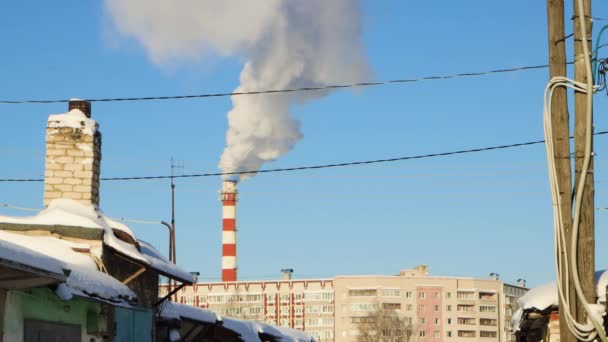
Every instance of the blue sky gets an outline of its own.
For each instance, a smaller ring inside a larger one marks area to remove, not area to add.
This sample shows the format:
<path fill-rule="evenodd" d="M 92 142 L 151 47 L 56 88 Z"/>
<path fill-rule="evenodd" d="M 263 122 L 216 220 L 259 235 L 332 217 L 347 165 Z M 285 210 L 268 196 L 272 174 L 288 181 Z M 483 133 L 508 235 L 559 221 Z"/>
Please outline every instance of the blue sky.
<path fill-rule="evenodd" d="M 532 287 L 553 278 L 551 204 L 543 145 L 507 150 L 357 167 L 261 175 L 240 184 L 239 221 L 239 275 L 242 280 L 279 278 L 281 268 L 295 268 L 295 277 L 329 277 L 342 274 L 393 274 L 421 263 L 429 264 L 431 274 L 485 277 L 493 271 L 510 283 L 523 276 Z M 293 108 L 293 112 L 302 122 L 303 139 L 289 154 L 265 167 L 286 167 L 425 154 L 542 139 L 542 93 L 548 77 L 547 69 L 515 73 L 338 91 L 325 98 Z M 230 91 L 236 87 L 243 60 L 236 58 L 207 58 L 204 62 L 160 67 L 150 62 L 137 42 L 121 40 L 112 33 L 101 2 L 76 2 L 64 8 L 48 2 L 22 1 L 10 4 L 0 13 L 2 49 L 0 56 L 0 98 L 5 99 L 35 99 L 152 96 Z M 362 1 L 363 39 L 375 81 L 543 64 L 547 62 L 545 2 L 445 1 L 410 2 L 409 1 Z M 102 177 L 168 174 L 170 157 L 184 162 L 184 173 L 214 172 L 225 143 L 226 114 L 232 106 L 229 98 L 174 101 L 95 103 L 92 110 L 103 134 Z M 177 180 L 177 229 L 178 263 L 188 270 L 200 272 L 202 280 L 217 280 L 220 276 L 221 236 L 221 208 L 216 195 L 221 186 L 219 177 Z M 44 128 L 48 114 L 64 112 L 66 104 L 41 105 L 0 105 L 3 120 L 0 132 L 1 178 L 42 176 L 44 171 Z M 151 220 L 170 220 L 170 189 L 167 181 L 102 182 L 101 207 L 109 216 Z M 31 207 L 42 207 L 42 183 L 0 183 L 0 203 Z M 605 136 L 596 138 L 596 207 L 608 207 L 605 151 L 608 146 Z M 131 224 L 137 235 L 166 253 L 167 235 L 164 226 Z M 605 257 L 607 212 L 597 211 L 597 269 L 607 267 Z M 595 96 L 595 130 L 608 130 L 605 94 Z M 608 17 L 608 6 L 595 0 L 594 16 Z M 0 215 L 23 215 L 27 213 L 0 207 Z M 596 22 L 596 33 L 604 22 Z"/>

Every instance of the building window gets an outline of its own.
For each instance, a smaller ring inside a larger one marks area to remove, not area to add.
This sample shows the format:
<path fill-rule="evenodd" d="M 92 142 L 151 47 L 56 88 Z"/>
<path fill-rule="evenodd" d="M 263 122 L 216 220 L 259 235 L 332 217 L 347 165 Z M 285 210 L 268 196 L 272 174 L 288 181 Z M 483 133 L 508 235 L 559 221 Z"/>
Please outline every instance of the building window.
<path fill-rule="evenodd" d="M 382 306 L 383 309 L 386 310 L 400 310 L 401 308 L 401 304 L 399 303 L 383 303 Z"/>
<path fill-rule="evenodd" d="M 495 300 L 496 298 L 496 293 L 490 292 L 479 292 L 479 299 L 482 300 Z"/>
<path fill-rule="evenodd" d="M 321 326 L 333 326 L 334 322 L 334 321 L 333 317 L 326 317 L 322 318 L 312 318 L 306 319 L 306 326 L 310 327 Z"/>
<path fill-rule="evenodd" d="M 353 289 L 349 290 L 348 295 L 351 297 L 363 297 L 376 296 L 377 294 L 377 290 L 375 289 Z"/>
<path fill-rule="evenodd" d="M 418 305 L 418 311 L 420 312 L 424 312 L 425 310 L 425 305 Z"/>
<path fill-rule="evenodd" d="M 420 330 L 422 331 L 419 331 L 419 335 L 420 337 L 424 337 L 426 336 L 426 332 L 424 330 Z"/>
<path fill-rule="evenodd" d="M 446 305 L 446 311 L 452 311 L 452 306 L 450 305 Z"/>
<path fill-rule="evenodd" d="M 457 291 L 457 299 L 461 299 L 466 300 L 474 299 L 474 292 Z"/>
<path fill-rule="evenodd" d="M 485 326 L 495 326 L 497 325 L 497 321 L 498 320 L 494 319 L 481 318 L 480 321 L 480 325 Z"/>
<path fill-rule="evenodd" d="M 449 326 L 452 322 L 452 319 L 450 318 L 447 319 L 447 323 Z"/>
<path fill-rule="evenodd" d="M 433 335 L 435 338 L 439 338 L 440 337 L 440 333 L 439 331 L 435 331 L 434 330 Z"/>
<path fill-rule="evenodd" d="M 452 332 L 451 331 L 447 331 L 447 337 L 452 337 Z"/>
<path fill-rule="evenodd" d="M 418 298 L 420 299 L 424 299 L 425 297 L 425 292 L 422 292 L 422 291 L 418 293 Z"/>
<path fill-rule="evenodd" d="M 458 333 L 458 337 L 473 338 L 477 337 L 476 336 L 476 332 L 475 331 L 463 330 L 459 330 Z"/>
<path fill-rule="evenodd" d="M 420 318 L 419 319 L 419 323 L 421 324 L 425 324 L 425 319 L 426 318 L 422 317 Z"/>
<path fill-rule="evenodd" d="M 332 291 L 319 291 L 315 292 L 305 292 L 304 296 L 304 300 L 307 301 L 331 301 L 334 299 Z"/>
<path fill-rule="evenodd" d="M 351 318 L 351 323 L 356 323 L 354 324 L 363 323 L 374 323 L 376 322 L 376 318 L 375 317 L 363 316 L 354 316 L 352 317 Z"/>
<path fill-rule="evenodd" d="M 457 305 L 457 311 L 462 312 L 473 312 L 474 310 L 474 305 Z"/>
<path fill-rule="evenodd" d="M 208 302 L 211 303 L 224 303 L 225 301 L 225 296 L 223 295 L 209 294 L 208 297 Z"/>
<path fill-rule="evenodd" d="M 413 305 L 411 304 L 407 304 L 406 307 L 406 311 L 412 311 Z"/>
<path fill-rule="evenodd" d="M 446 295 L 446 299 L 450 299 L 451 297 L 451 292 L 447 292 Z"/>
<path fill-rule="evenodd" d="M 298 306 L 293 310 L 295 310 L 295 314 L 302 314 L 303 312 L 303 308 L 302 306 Z"/>
<path fill-rule="evenodd" d="M 439 318 L 435 318 L 434 320 L 434 324 L 437 325 L 439 325 Z"/>
<path fill-rule="evenodd" d="M 280 296 L 280 300 L 283 301 L 289 301 L 290 297 L 289 294 L 281 294 Z"/>
<path fill-rule="evenodd" d="M 436 312 L 440 311 L 439 310 L 439 305 L 434 305 L 433 307 L 433 311 Z"/>
<path fill-rule="evenodd" d="M 473 318 L 465 318 L 459 317 L 457 320 L 458 324 L 465 325 L 475 325 L 475 319 Z"/>
<path fill-rule="evenodd" d="M 412 298 L 412 292 L 411 291 L 407 291 L 406 294 L 406 298 Z"/>
<path fill-rule="evenodd" d="M 497 332 L 495 331 L 480 331 L 480 337 L 485 338 L 496 338 L 497 336 Z"/>
<path fill-rule="evenodd" d="M 303 296 L 303 294 L 301 293 L 296 293 L 294 296 L 296 301 L 302 300 Z"/>
<path fill-rule="evenodd" d="M 309 314 L 310 313 L 318 314 L 322 312 L 322 305 L 309 305 L 305 306 L 305 313 Z"/>
<path fill-rule="evenodd" d="M 382 296 L 389 297 L 400 297 L 401 295 L 401 290 L 399 289 L 382 289 Z"/>
<path fill-rule="evenodd" d="M 250 308 L 249 309 L 249 313 L 253 315 L 261 314 L 262 312 L 262 307 L 252 307 Z"/>
<path fill-rule="evenodd" d="M 496 312 L 496 306 L 479 305 L 479 312 Z"/>
<path fill-rule="evenodd" d="M 439 292 L 434 292 L 434 299 L 439 299 Z"/>
<path fill-rule="evenodd" d="M 376 303 L 351 303 L 350 306 L 350 310 L 353 311 L 362 311 L 366 312 L 375 311 L 379 309 L 379 305 Z"/>
<path fill-rule="evenodd" d="M 270 302 L 274 302 L 276 299 L 276 295 L 274 294 L 271 294 L 267 295 L 267 300 Z"/>

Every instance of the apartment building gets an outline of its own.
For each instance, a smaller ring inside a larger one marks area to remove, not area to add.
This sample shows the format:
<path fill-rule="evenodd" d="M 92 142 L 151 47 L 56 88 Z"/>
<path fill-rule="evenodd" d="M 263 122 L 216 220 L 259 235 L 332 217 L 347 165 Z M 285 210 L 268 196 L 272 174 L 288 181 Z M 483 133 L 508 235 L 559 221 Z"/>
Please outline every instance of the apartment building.
<path fill-rule="evenodd" d="M 306 331 L 318 341 L 356 342 L 369 326 L 371 312 L 389 312 L 400 320 L 406 328 L 398 332 L 403 337 L 397 340 L 426 342 L 455 341 L 485 341 L 512 342 L 514 338 L 510 331 L 510 318 L 515 309 L 512 304 L 527 291 L 526 287 L 505 284 L 496 277 L 489 279 L 429 276 L 427 266 L 422 265 L 390 276 L 338 276 L 332 279 L 292 280 L 289 273 L 283 280 L 269 281 L 250 281 L 199 283 L 182 288 L 178 293 L 178 302 L 212 310 L 226 316 L 255 320 Z M 380 328 L 380 333 L 389 335 L 396 332 Z M 167 285 L 161 285 L 161 294 L 167 292 Z"/>
<path fill-rule="evenodd" d="M 334 299 L 333 280 L 329 279 L 299 280 L 284 279 L 273 281 L 246 281 L 232 282 L 198 283 L 182 288 L 178 293 L 178 302 L 208 309 L 225 316 L 258 321 L 280 326 L 303 330 L 311 334 L 318 341 L 334 341 Z M 160 293 L 167 293 L 167 285 L 161 285 Z"/>

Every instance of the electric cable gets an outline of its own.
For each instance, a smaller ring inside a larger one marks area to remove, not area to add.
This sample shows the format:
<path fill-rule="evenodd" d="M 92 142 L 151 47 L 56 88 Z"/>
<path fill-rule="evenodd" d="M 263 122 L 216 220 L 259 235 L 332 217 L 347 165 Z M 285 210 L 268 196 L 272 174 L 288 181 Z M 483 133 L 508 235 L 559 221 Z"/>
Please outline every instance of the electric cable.
<path fill-rule="evenodd" d="M 85 99 L 85 101 L 94 102 L 115 102 L 138 101 L 163 100 L 194 99 L 220 97 L 236 96 L 270 94 L 299 92 L 308 91 L 318 91 L 347 88 L 364 87 L 416 82 L 434 80 L 441 80 L 466 77 L 481 76 L 485 75 L 505 73 L 548 68 L 549 65 L 538 65 L 508 68 L 496 69 L 486 71 L 462 73 L 436 76 L 430 76 L 407 79 L 397 79 L 373 82 L 365 82 L 345 84 L 340 84 L 312 87 L 303 87 L 284 89 L 261 90 L 253 91 L 212 93 L 185 95 L 163 96 L 136 97 L 102 98 L 95 98 Z M 0 104 L 39 104 L 68 103 L 70 99 L 39 100 L 41 99 L 19 100 L 5 100 L 0 100 Z M 573 62 L 569 62 L 566 64 L 573 64 Z"/>
<path fill-rule="evenodd" d="M 592 140 L 593 120 L 592 116 L 593 94 L 593 73 L 592 73 L 589 47 L 586 40 L 582 42 L 586 79 L 585 93 L 586 91 L 585 144 L 582 167 L 578 183 L 575 187 L 576 194 L 575 198 L 573 220 L 571 248 L 570 262 L 571 262 L 573 282 L 577 296 L 587 314 L 587 317 L 595 329 L 595 331 L 602 342 L 607 342 L 608 339 L 602 325 L 602 323 L 598 322 L 587 301 L 583 292 L 579 277 L 577 260 L 578 236 L 578 232 L 580 224 L 581 208 L 585 187 L 587 175 L 590 166 L 592 151 Z M 587 39 L 587 31 L 584 19 L 585 8 L 583 0 L 577 0 L 576 4 L 579 12 L 578 20 L 581 37 Z"/>
<path fill-rule="evenodd" d="M 39 211 L 40 209 L 33 208 L 29 208 L 17 206 L 12 205 L 3 203 L 0 203 L 0 207 L 4 207 L 17 210 L 28 211 Z"/>
<path fill-rule="evenodd" d="M 386 163 L 390 163 L 400 161 L 431 158 L 482 152 L 496 150 L 500 150 L 542 144 L 546 140 L 539 140 L 535 141 L 531 141 L 504 145 L 500 145 L 470 149 L 445 152 L 392 158 L 340 163 L 303 166 L 283 168 L 265 169 L 255 171 L 251 170 L 231 172 L 203 173 L 193 174 L 153 176 L 115 177 L 103 177 L 99 180 L 108 181 L 152 180 L 157 179 L 184 178 L 194 178 L 218 176 L 227 176 L 250 175 L 258 173 L 265 173 L 286 172 L 321 169 L 363 165 Z M 43 182 L 44 178 L 0 178 L 0 182 Z M 608 131 L 599 131 L 592 135 L 607 135 Z"/>
<path fill-rule="evenodd" d="M 569 283 L 565 280 L 566 288 L 562 288 L 562 280 L 568 279 L 570 274 L 568 260 L 565 235 L 564 231 L 563 214 L 561 206 L 560 190 L 557 178 L 557 174 L 553 144 L 553 139 L 551 119 L 551 100 L 555 89 L 561 86 L 571 88 L 580 91 L 584 91 L 586 85 L 582 83 L 572 81 L 564 77 L 554 77 L 547 85 L 545 89 L 543 117 L 547 155 L 547 162 L 549 170 L 549 176 L 553 207 L 554 223 L 554 245 L 556 257 L 555 261 L 558 295 L 563 306 L 561 311 L 565 312 L 566 321 L 568 328 L 579 340 L 586 341 L 590 341 L 596 337 L 596 333 L 593 326 L 585 325 L 577 322 L 570 312 L 570 305 L 569 300 L 563 293 L 569 293 Z M 565 264 L 561 255 L 564 254 Z"/>

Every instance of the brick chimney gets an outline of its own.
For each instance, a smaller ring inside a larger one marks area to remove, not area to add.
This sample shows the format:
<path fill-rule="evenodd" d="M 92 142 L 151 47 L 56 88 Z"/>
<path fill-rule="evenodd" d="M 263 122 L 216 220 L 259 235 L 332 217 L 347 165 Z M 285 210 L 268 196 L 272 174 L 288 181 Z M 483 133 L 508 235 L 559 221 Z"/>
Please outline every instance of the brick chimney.
<path fill-rule="evenodd" d="M 44 202 L 45 207 L 54 199 L 63 198 L 72 199 L 86 205 L 99 206 L 99 181 L 101 154 L 101 134 L 95 121 L 91 119 L 91 105 L 89 101 L 75 100 L 69 100 L 69 112 L 63 114 L 49 115 L 46 131 L 46 156 Z"/>

